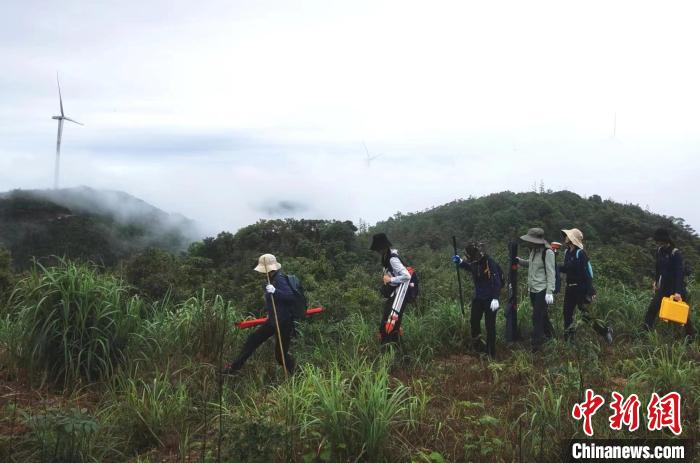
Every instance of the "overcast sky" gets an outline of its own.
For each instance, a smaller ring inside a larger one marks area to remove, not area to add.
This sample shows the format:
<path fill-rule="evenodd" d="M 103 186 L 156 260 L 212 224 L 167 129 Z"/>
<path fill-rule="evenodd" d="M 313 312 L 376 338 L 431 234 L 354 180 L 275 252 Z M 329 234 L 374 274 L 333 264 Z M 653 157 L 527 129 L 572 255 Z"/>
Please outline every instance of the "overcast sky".
<path fill-rule="evenodd" d="M 398 211 L 411 212 L 459 198 L 507 190 L 529 191 L 543 179 L 545 186 L 637 204 L 662 214 L 681 217 L 700 230 L 700 211 L 694 186 L 700 175 L 700 35 L 698 2 L 590 1 L 585 2 L 349 1 L 65 1 L 3 0 L 0 18 L 0 190 L 52 186 L 58 104 L 55 75 L 60 72 L 66 115 L 86 124 L 64 126 L 61 185 L 124 190 L 170 212 L 179 212 L 202 223 L 206 231 L 233 230 L 262 218 L 286 216 L 378 221 Z M 368 163 L 362 141 L 377 159 Z"/>

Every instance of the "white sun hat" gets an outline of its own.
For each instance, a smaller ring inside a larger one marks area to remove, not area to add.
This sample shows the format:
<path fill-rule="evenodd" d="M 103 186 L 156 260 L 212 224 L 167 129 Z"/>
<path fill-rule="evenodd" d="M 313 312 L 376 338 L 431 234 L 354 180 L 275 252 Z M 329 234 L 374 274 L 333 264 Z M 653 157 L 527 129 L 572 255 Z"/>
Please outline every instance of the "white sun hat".
<path fill-rule="evenodd" d="M 253 269 L 257 272 L 262 273 L 267 273 L 271 271 L 275 271 L 279 270 L 282 266 L 277 261 L 276 257 L 271 254 L 265 254 L 259 257 L 258 265 Z"/>

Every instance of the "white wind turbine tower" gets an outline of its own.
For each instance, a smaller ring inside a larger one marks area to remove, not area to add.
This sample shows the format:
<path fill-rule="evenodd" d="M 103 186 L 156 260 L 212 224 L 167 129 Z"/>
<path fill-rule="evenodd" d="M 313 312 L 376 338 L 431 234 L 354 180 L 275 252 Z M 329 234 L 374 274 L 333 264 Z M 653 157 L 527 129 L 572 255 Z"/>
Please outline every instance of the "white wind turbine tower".
<path fill-rule="evenodd" d="M 58 72 L 57 74 L 57 81 L 59 97 L 61 116 L 53 116 L 52 119 L 58 120 L 58 130 L 57 134 L 56 155 L 55 166 L 54 185 L 54 189 L 58 189 L 59 183 L 59 172 L 60 150 L 64 119 L 82 126 L 83 124 L 65 116 L 63 107 L 60 87 L 60 83 L 58 79 Z"/>
<path fill-rule="evenodd" d="M 363 145 L 366 152 L 367 158 L 366 156 L 367 167 L 370 167 L 371 162 L 376 159 L 382 156 L 382 154 L 372 156 L 369 151 L 364 141 L 363 140 Z"/>

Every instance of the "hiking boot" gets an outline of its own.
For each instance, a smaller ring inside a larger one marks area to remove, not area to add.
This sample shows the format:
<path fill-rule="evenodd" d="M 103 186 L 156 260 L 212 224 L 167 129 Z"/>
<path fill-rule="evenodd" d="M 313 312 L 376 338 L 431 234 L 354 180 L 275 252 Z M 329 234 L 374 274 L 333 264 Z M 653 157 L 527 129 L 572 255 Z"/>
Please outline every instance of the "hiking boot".
<path fill-rule="evenodd" d="M 608 327 L 605 335 L 605 339 L 608 344 L 612 344 L 613 340 L 613 332 L 612 328 Z"/>

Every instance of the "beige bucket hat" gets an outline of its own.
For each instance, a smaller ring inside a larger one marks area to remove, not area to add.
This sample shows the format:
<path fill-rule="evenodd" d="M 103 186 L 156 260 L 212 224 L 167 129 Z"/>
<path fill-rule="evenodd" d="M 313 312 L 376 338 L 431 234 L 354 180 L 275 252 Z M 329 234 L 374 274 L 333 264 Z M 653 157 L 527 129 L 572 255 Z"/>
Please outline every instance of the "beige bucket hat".
<path fill-rule="evenodd" d="M 536 244 L 541 244 L 548 248 L 550 247 L 549 243 L 544 239 L 544 230 L 541 228 L 531 228 L 526 235 L 521 236 L 520 239 L 524 241 Z"/>
<path fill-rule="evenodd" d="M 271 271 L 275 271 L 279 270 L 282 266 L 277 261 L 276 257 L 271 254 L 265 254 L 259 257 L 258 265 L 253 270 L 260 273 L 267 273 Z"/>
<path fill-rule="evenodd" d="M 569 238 L 570 241 L 576 246 L 581 249 L 585 248 L 584 247 L 583 242 L 583 235 L 581 231 L 576 228 L 571 229 L 563 229 L 561 230 L 564 235 Z"/>

